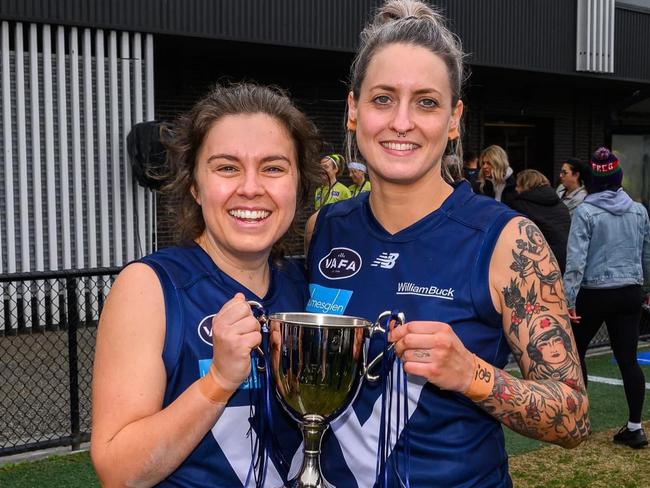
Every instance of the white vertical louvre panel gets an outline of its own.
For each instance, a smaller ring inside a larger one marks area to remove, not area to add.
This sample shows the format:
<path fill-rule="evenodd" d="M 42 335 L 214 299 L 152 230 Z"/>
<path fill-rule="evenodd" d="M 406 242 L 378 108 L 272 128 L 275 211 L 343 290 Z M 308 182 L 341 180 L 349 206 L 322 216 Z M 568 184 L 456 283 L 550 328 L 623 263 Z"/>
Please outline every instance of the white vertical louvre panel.
<path fill-rule="evenodd" d="M 133 86 L 134 86 L 133 125 L 143 121 L 143 90 L 142 61 L 142 39 L 140 34 L 136 33 L 133 38 L 133 57 L 134 67 Z M 136 248 L 141 255 L 143 251 L 147 246 L 146 235 L 145 189 L 141 185 L 136 185 L 137 217 L 137 231 Z"/>
<path fill-rule="evenodd" d="M 133 260 L 135 256 L 134 249 L 134 228 L 133 189 L 132 174 L 125 139 L 132 125 L 131 109 L 132 111 L 131 100 L 130 38 L 128 33 L 124 32 L 121 36 L 121 71 L 122 91 L 121 95 L 122 101 L 122 135 L 121 139 L 122 147 L 122 162 L 124 170 L 123 178 L 125 194 L 124 200 L 126 219 L 125 245 L 127 262 Z"/>
<path fill-rule="evenodd" d="M 79 61 L 79 43 L 77 27 L 72 27 L 69 34 L 70 96 L 71 134 L 72 156 L 73 202 L 74 228 L 72 234 L 75 250 L 75 268 L 84 270 L 86 261 L 84 241 L 84 228 L 83 201 L 84 189 L 82 181 L 81 122 L 81 103 Z M 77 287 L 75 293 L 79 316 L 86 317 L 85 302 L 83 298 L 87 279 L 82 277 L 76 281 Z"/>
<path fill-rule="evenodd" d="M 59 179 L 58 191 L 60 199 L 58 203 L 61 215 L 61 238 L 63 260 L 62 265 L 63 269 L 71 269 L 72 263 L 70 208 L 70 201 L 69 154 L 68 147 L 69 143 L 67 91 L 68 81 L 66 74 L 67 63 L 66 59 L 65 28 L 59 25 L 56 32 L 57 42 L 57 81 L 58 95 L 57 99 L 58 115 L 58 135 L 59 157 Z"/>
<path fill-rule="evenodd" d="M 120 146 L 119 119 L 120 111 L 118 103 L 118 89 L 117 32 L 109 32 L 109 47 L 108 52 L 110 97 L 109 95 L 110 109 L 110 153 L 111 163 L 120 159 Z M 119 164 L 111 164 L 112 184 L 111 199 L 112 197 L 112 215 L 113 223 L 112 227 L 113 241 L 113 264 L 119 266 L 123 265 L 122 218 L 121 185 L 121 173 Z"/>
<path fill-rule="evenodd" d="M 92 46 L 92 33 L 90 29 L 85 29 L 83 33 L 83 64 L 84 122 L 85 148 L 84 155 L 86 176 L 85 197 L 85 202 L 87 213 L 86 221 L 88 249 L 88 268 L 96 268 L 98 264 L 97 257 L 97 227 L 95 180 L 96 155 L 94 141 L 93 102 L 93 80 L 92 63 L 93 59 Z M 99 109 L 97 112 L 99 118 Z"/>
<path fill-rule="evenodd" d="M 95 37 L 96 85 L 97 143 L 97 150 L 96 154 L 98 169 L 100 205 L 99 215 L 100 223 L 100 245 L 101 267 L 110 267 L 110 251 L 111 245 L 109 221 L 108 181 L 108 174 L 107 119 L 105 87 L 104 31 L 98 30 Z"/>
<path fill-rule="evenodd" d="M 46 229 L 48 238 L 48 262 L 45 269 L 52 270 L 59 270 L 58 259 L 58 236 L 56 208 L 56 195 L 54 133 L 53 82 L 52 70 L 51 35 L 50 25 L 45 25 L 42 32 L 43 48 L 42 46 L 43 56 L 44 105 L 45 151 L 47 198 L 47 225 Z"/>
<path fill-rule="evenodd" d="M 15 124 L 17 128 L 16 134 L 17 142 L 19 192 L 19 212 L 18 212 L 20 232 L 20 271 L 25 272 L 30 271 L 29 229 L 30 225 L 29 208 L 29 190 L 27 154 L 26 108 L 25 91 L 25 64 L 24 59 L 25 55 L 22 24 L 18 23 L 15 27 L 15 91 L 16 113 Z M 31 323 L 31 293 L 30 289 L 31 283 L 25 282 L 19 286 L 19 295 L 23 299 L 22 315 L 25 323 Z"/>
<path fill-rule="evenodd" d="M 146 79 L 146 120 L 153 120 L 155 116 L 154 99 L 154 63 L 153 36 L 149 33 L 146 37 L 146 44 L 145 49 L 146 55 L 145 59 Z M 147 248 L 150 252 L 158 245 L 153 239 L 154 234 L 156 210 L 156 195 L 151 191 L 147 189 L 148 193 Z"/>
<path fill-rule="evenodd" d="M 5 160 L 3 179 L 7 182 L 7 170 L 11 171 L 12 146 L 11 117 L 11 103 L 10 65 L 9 26 L 7 22 L 0 23 L 0 51 L 1 59 L 0 64 L 2 71 L 0 79 L 2 94 L 2 114 L 1 118 L 3 126 L 2 136 L 3 138 L 3 156 Z M 10 293 L 8 289 L 4 284 L 0 284 L 0 331 L 4 330 L 6 326 L 5 321 L 5 294 Z M 0 273 L 4 272 L 4 263 L 5 259 L 9 258 L 8 246 L 0 245 Z M 3 231 L 2 213 L 0 213 L 0 239 L 8 234 L 8 229 Z M 5 213 L 5 223 L 9 228 L 9 214 Z M 3 240 L 0 244 L 5 244 Z M 6 193 L 7 188 L 3 189 Z"/>
<path fill-rule="evenodd" d="M 614 36 L 615 14 L 615 0 L 577 0 L 577 17 L 576 70 L 603 73 L 614 73 Z"/>
<path fill-rule="evenodd" d="M 13 170 L 14 160 L 13 147 L 14 141 L 12 127 L 12 119 L 11 72 L 10 35 L 8 22 L 2 22 L 1 31 L 2 49 L 2 107 L 4 159 L 4 181 L 5 211 L 0 214 L 5 216 L 5 230 L 4 234 L 6 247 L 6 266 L 0 266 L 0 273 L 3 269 L 10 273 L 16 272 L 16 251 L 15 247 L 16 241 L 15 235 L 14 186 Z"/>
<path fill-rule="evenodd" d="M 148 35 L 69 27 L 19 23 L 4 21 L 0 23 L 0 89 L 2 94 L 0 126 L 0 275 L 22 272 L 118 266 L 152 251 L 154 229 L 153 194 L 134 183 L 128 157 L 126 139 L 133 123 L 153 118 L 153 37 Z M 37 322 L 43 327 L 45 317 L 57 321 L 65 316 L 64 290 L 56 280 L 46 283 L 40 281 L 0 285 L 0 331 Z M 78 279 L 77 301 L 81 318 L 97 317 L 99 309 L 85 310 L 87 290 L 101 288 L 106 293 L 110 280 L 102 278 Z"/>
<path fill-rule="evenodd" d="M 82 184 L 81 137 L 81 110 L 79 68 L 79 48 L 77 27 L 70 30 L 69 39 L 70 83 L 71 129 L 73 194 L 74 210 L 74 230 L 72 234 L 75 245 L 75 269 L 85 269 L 84 229 L 83 208 L 83 199 L 84 189 Z"/>
<path fill-rule="evenodd" d="M 43 210 L 41 148 L 41 135 L 40 128 L 41 112 L 40 107 L 39 72 L 38 26 L 31 23 L 29 37 L 30 81 L 29 89 L 30 95 L 31 146 L 32 152 L 31 162 L 32 166 L 32 181 L 33 219 L 32 217 L 34 252 L 35 260 L 34 269 L 38 271 L 44 271 L 44 250 L 45 246 L 43 226 Z M 45 294 L 42 286 L 36 286 L 37 318 L 45 317 Z"/>

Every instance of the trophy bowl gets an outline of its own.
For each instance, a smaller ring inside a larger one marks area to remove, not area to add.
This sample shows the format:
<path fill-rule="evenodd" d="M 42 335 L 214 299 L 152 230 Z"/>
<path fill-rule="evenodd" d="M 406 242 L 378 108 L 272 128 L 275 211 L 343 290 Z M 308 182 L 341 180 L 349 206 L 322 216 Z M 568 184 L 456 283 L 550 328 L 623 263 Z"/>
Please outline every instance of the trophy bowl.
<path fill-rule="evenodd" d="M 304 457 L 300 473 L 288 483 L 291 488 L 324 488 L 331 487 L 322 474 L 320 467 L 320 449 L 322 437 L 330 422 L 343 412 L 352 402 L 359 390 L 363 378 L 374 379 L 368 372 L 380 360 L 379 355 L 367 366 L 363 349 L 364 339 L 377 331 L 386 332 L 379 324 L 379 320 L 374 324 L 364 319 L 356 317 L 305 312 L 301 313 L 280 313 L 269 315 L 268 320 L 270 366 L 279 399 L 286 411 L 300 424 L 304 441 Z"/>

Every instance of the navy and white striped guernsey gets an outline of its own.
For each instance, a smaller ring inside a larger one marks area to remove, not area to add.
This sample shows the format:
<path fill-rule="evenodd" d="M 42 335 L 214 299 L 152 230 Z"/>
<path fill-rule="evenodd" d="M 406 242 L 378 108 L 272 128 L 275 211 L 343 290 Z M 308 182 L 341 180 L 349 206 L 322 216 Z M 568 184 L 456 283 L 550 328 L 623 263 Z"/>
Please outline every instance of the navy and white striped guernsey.
<path fill-rule="evenodd" d="M 139 260 L 153 268 L 160 280 L 164 294 L 166 319 L 166 333 L 163 352 L 163 358 L 167 376 L 167 386 L 164 396 L 163 408 L 169 405 L 195 381 L 207 371 L 213 354 L 210 321 L 200 324 L 205 317 L 218 312 L 224 303 L 232 298 L 237 292 L 241 292 L 250 300 L 260 301 L 269 312 L 299 311 L 303 309 L 307 296 L 304 272 L 295 262 L 285 260 L 282 266 L 271 265 L 271 280 L 266 297 L 260 298 L 218 269 L 210 257 L 195 243 L 185 246 L 167 248 Z M 251 442 L 257 437 L 253 431 L 249 437 L 250 422 L 249 389 L 258 386 L 253 370 L 249 378 L 230 399 L 221 417 L 176 471 L 157 486 L 166 487 L 244 487 L 251 460 Z M 292 466 L 292 471 L 297 471 L 303 455 L 299 450 L 302 440 L 300 430 L 273 399 L 274 428 L 280 437 L 284 457 Z M 265 486 L 279 486 L 283 483 L 276 467 L 270 461 Z M 249 486 L 254 486 L 254 476 L 250 475 Z"/>
<path fill-rule="evenodd" d="M 447 322 L 469 350 L 499 368 L 504 367 L 510 350 L 502 328 L 502 319 L 493 306 L 488 281 L 489 263 L 496 242 L 504 226 L 517 214 L 494 200 L 473 194 L 467 182 L 461 182 L 437 210 L 405 229 L 392 235 L 385 231 L 372 215 L 366 193 L 355 198 L 323 207 L 320 211 L 310 245 L 308 263 L 311 296 L 306 310 L 360 316 L 374 321 L 381 312 L 396 309 L 405 313 L 407 321 L 422 320 Z M 411 487 L 511 487 L 502 426 L 463 395 L 441 390 L 418 377 L 408 377 Z M 379 385 L 365 382 L 351 408 L 333 422 L 323 444 L 322 464 L 325 477 L 336 486 L 367 488 L 374 484 L 381 406 Z M 378 351 L 378 340 L 371 340 L 369 355 L 372 359 Z M 399 437 L 396 449 L 403 454 L 403 438 Z M 399 486 L 393 475 L 388 485 Z"/>

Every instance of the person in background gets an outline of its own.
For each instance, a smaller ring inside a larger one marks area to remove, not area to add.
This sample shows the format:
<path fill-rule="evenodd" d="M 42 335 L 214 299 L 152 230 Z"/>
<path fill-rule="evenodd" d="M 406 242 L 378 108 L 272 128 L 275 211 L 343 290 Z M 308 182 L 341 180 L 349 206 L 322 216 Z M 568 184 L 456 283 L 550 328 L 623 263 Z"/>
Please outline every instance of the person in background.
<path fill-rule="evenodd" d="M 350 177 L 353 182 L 353 184 L 348 187 L 353 198 L 363 192 L 369 192 L 372 188 L 367 176 L 367 168 L 365 164 L 354 161 L 348 164 L 348 168 Z"/>
<path fill-rule="evenodd" d="M 482 151 L 480 155 L 480 171 L 474 187 L 476 192 L 493 198 L 508 205 L 515 194 L 515 188 L 516 184 L 512 168 L 510 167 L 507 154 L 504 149 L 497 145 L 491 145 Z"/>
<path fill-rule="evenodd" d="M 643 292 L 642 285 L 650 286 L 650 224 L 647 211 L 643 205 L 633 201 L 621 187 L 623 170 L 617 157 L 607 148 L 602 147 L 595 151 L 591 159 L 591 181 L 588 185 L 589 194 L 574 211 L 568 241 L 566 270 L 564 276 L 567 303 L 580 358 L 584 380 L 587 384 L 587 372 L 584 359 L 589 343 L 605 321 L 613 352 L 622 376 L 629 413 L 628 421 L 613 438 L 614 442 L 637 448 L 649 444 L 640 422 L 645 394 L 645 378 L 637 359 L 637 350 L 642 303 L 650 304 L 650 296 Z"/>
<path fill-rule="evenodd" d="M 347 199 L 351 197 L 350 191 L 343 183 L 339 182 L 337 178 L 344 172 L 345 165 L 345 161 L 342 155 L 338 154 L 333 154 L 325 156 L 321 159 L 320 163 L 323 170 L 325 183 L 316 190 L 314 204 L 316 210 L 328 204 Z"/>
<path fill-rule="evenodd" d="M 251 84 L 217 85 L 175 124 L 173 138 L 167 143 L 171 183 L 165 188 L 177 202 L 174 221 L 181 240 L 179 245 L 166 248 L 127 265 L 115 281 L 102 312 L 98 330 L 92 389 L 92 462 L 103 486 L 221 487 L 280 486 L 288 476 L 288 464 L 299 452 L 301 436 L 297 426 L 272 399 L 273 425 L 286 464 L 271 457 L 265 473 L 250 449 L 259 438 L 250 421 L 263 412 L 252 411 L 251 397 L 260 386 L 250 353 L 261 343 L 260 325 L 246 300 L 257 300 L 270 312 L 302 309 L 308 293 L 302 269 L 296 262 L 282 258 L 281 239 L 292 225 L 297 207 L 303 207 L 320 175 L 318 160 L 320 143 L 315 126 L 279 90 Z"/>
<path fill-rule="evenodd" d="M 551 186 L 549 181 L 540 171 L 529 169 L 516 174 L 516 195 L 511 204 L 511 208 L 530 218 L 539 228 L 546 239 L 558 263 L 561 272 L 564 272 L 566 260 L 566 250 L 569 230 L 571 223 L 571 219 L 568 209 L 560 200 L 558 196 Z"/>
<path fill-rule="evenodd" d="M 448 153 L 450 138 L 459 155 L 461 138 L 457 137 L 463 111 L 461 95 L 464 56 L 458 39 L 446 26 L 445 17 L 421 1 L 392 0 L 385 3 L 362 33 L 359 49 L 351 68 L 347 115 L 347 147 L 351 154 L 360 152 L 368 167 L 373 191 L 322 208 L 309 219 L 305 233 L 311 297 L 306 310 L 375 318 L 387 308 L 405 313 L 407 322 L 390 330 L 390 335 L 369 340 L 368 358 L 391 342 L 402 363 L 395 362 L 380 375 L 406 373 L 409 419 L 400 424 L 397 414 L 386 422 L 382 382 L 363 382 L 351 408 L 334 421 L 323 441 L 322 472 L 331 484 L 344 487 L 403 486 L 408 472 L 410 487 L 512 487 L 501 423 L 526 436 L 570 447 L 578 445 L 589 433 L 588 403 L 562 292 L 561 276 L 554 259 L 537 263 L 537 256 L 548 256 L 550 251 L 536 224 L 496 201 L 474 193 L 462 178 L 462 158 Z M 539 292 L 542 280 L 561 294 L 561 300 L 546 301 Z M 511 351 L 520 365 L 521 376 L 514 376 L 503 369 Z M 557 358 L 555 353 L 555 335 L 564 339 L 565 351 Z M 537 265 L 543 277 L 528 272 Z"/>
<path fill-rule="evenodd" d="M 463 175 L 465 179 L 469 182 L 471 186 L 474 186 L 479 174 L 480 169 L 478 163 L 478 155 L 473 151 L 469 150 L 463 152 Z"/>
<path fill-rule="evenodd" d="M 567 158 L 567 160 L 563 163 L 559 174 L 560 184 L 557 188 L 557 193 L 563 203 L 568 207 L 570 215 L 572 215 L 576 207 L 584 200 L 587 195 L 587 191 L 585 187 L 585 179 L 589 174 L 589 170 L 582 161 L 576 158 Z"/>

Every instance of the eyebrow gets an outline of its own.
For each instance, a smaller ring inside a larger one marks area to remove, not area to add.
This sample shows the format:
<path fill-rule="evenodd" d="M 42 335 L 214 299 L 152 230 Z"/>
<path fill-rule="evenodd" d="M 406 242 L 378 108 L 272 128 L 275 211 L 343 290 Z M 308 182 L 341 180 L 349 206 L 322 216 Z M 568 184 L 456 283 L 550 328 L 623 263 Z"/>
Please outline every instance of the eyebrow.
<path fill-rule="evenodd" d="M 441 92 L 433 88 L 420 88 L 422 89 L 414 90 L 414 94 L 418 95 L 420 94 L 435 93 L 441 96 Z M 391 92 L 395 92 L 398 90 L 394 87 L 389 85 L 383 85 L 382 84 L 371 87 L 371 90 L 377 89 Z"/>
<path fill-rule="evenodd" d="M 207 160 L 208 165 L 215 160 L 222 159 L 235 162 L 240 160 L 237 156 L 231 154 L 225 153 L 211 155 Z M 273 161 L 281 160 L 285 161 L 290 164 L 291 160 L 287 157 L 281 154 L 273 154 L 263 157 L 261 160 L 262 163 Z"/>

